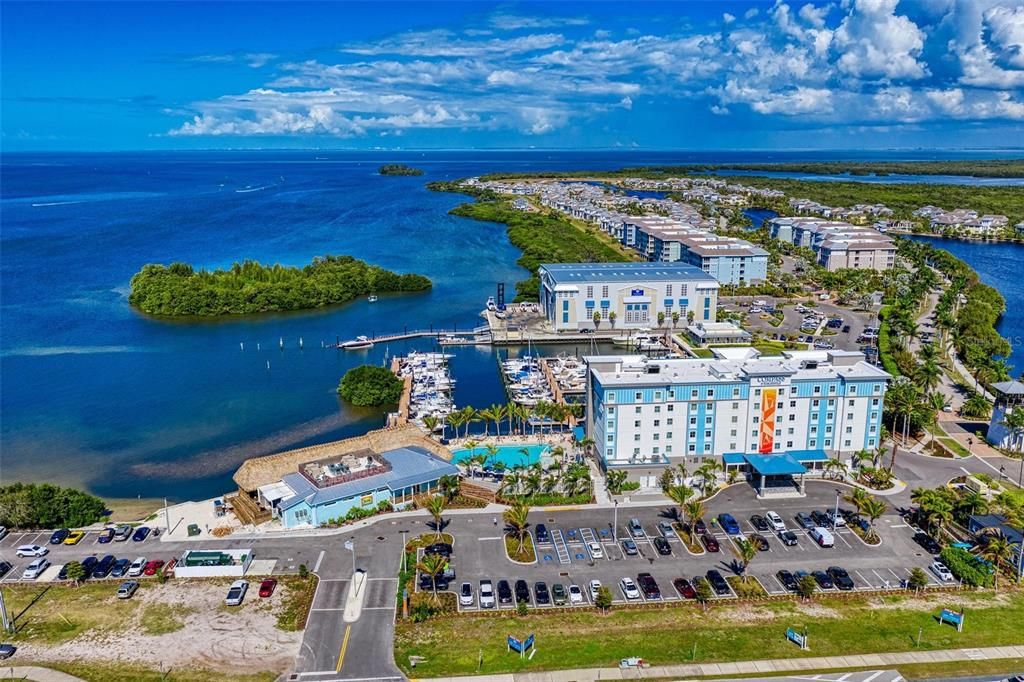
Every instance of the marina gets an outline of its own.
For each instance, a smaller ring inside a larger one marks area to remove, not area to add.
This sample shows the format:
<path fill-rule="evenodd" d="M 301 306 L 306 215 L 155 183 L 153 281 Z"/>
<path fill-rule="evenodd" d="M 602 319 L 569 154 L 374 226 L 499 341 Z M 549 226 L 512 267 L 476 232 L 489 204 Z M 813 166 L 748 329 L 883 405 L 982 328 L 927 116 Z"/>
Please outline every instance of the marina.
<path fill-rule="evenodd" d="M 451 376 L 447 364 L 454 355 L 442 353 L 414 351 L 403 357 L 396 357 L 392 363 L 392 371 L 406 382 L 399 408 L 399 418 L 404 421 L 411 422 L 428 432 L 443 434 L 448 416 L 456 410 L 452 395 L 455 381 Z"/>

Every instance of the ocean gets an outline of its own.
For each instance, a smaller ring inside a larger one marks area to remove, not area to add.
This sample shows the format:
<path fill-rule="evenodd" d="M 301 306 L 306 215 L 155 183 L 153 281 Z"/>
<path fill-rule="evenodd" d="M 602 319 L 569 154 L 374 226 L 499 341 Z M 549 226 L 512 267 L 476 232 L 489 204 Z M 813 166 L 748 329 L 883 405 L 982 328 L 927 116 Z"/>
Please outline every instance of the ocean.
<path fill-rule="evenodd" d="M 0 197 L 0 481 L 47 481 L 78 486 L 104 496 L 200 499 L 232 490 L 231 474 L 244 458 L 360 433 L 383 424 L 383 411 L 350 408 L 339 400 L 334 389 L 348 367 L 431 345 L 428 341 L 391 343 L 360 354 L 322 348 L 338 338 L 427 326 L 476 326 L 485 300 L 503 282 L 511 299 L 515 282 L 528 275 L 514 263 L 520 254 L 507 240 L 503 226 L 450 216 L 447 211 L 467 197 L 426 191 L 425 182 L 495 171 L 610 169 L 628 165 L 832 159 L 836 153 L 474 152 L 393 153 L 299 151 L 291 152 L 199 152 L 107 154 L 6 154 L 0 160 L 3 193 Z M 144 263 L 182 261 L 204 268 L 225 267 L 243 258 L 298 266 L 325 254 L 348 254 L 396 271 L 423 273 L 435 282 L 431 292 L 360 301 L 321 311 L 195 322 L 157 320 L 140 314 L 126 304 L 130 278 Z M 481 406 L 504 401 L 494 349 L 466 347 L 452 351 L 457 404 Z M 422 177 L 380 177 L 375 169 L 385 162 L 409 163 L 427 171 Z M 917 158 L 909 153 L 851 155 L 851 158 Z M 988 261 L 989 250 L 1020 247 L 979 245 Z"/>

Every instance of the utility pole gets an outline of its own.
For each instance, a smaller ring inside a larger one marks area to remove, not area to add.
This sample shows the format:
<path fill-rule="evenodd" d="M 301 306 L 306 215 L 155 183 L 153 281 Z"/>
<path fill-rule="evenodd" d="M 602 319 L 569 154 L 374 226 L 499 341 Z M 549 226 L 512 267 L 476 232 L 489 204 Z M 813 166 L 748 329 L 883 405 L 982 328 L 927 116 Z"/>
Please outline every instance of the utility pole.
<path fill-rule="evenodd" d="M 839 516 L 839 506 L 840 490 L 836 488 L 836 498 L 834 515 L 833 520 L 833 530 L 835 532 Z"/>
<path fill-rule="evenodd" d="M 167 498 L 165 496 L 164 500 L 165 522 L 165 529 L 168 534 L 170 530 L 169 511 Z"/>
<path fill-rule="evenodd" d="M 4 633 L 13 633 L 14 629 L 13 624 L 10 620 L 6 607 L 3 591 L 0 589 L 0 625 L 2 628 Z"/>
<path fill-rule="evenodd" d="M 617 516 L 618 500 L 613 500 L 614 502 L 613 531 L 613 542 L 617 542 Z"/>

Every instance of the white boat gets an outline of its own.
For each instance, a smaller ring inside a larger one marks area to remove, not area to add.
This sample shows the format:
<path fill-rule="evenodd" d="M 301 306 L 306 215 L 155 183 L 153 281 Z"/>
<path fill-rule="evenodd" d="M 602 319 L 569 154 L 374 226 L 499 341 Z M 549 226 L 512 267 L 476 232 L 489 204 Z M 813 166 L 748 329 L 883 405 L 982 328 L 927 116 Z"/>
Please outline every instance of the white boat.
<path fill-rule="evenodd" d="M 372 294 L 368 296 L 367 301 L 370 303 L 374 303 L 378 301 L 378 299 L 377 295 L 373 294 Z"/>
<path fill-rule="evenodd" d="M 347 341 L 340 344 L 340 348 L 347 350 L 355 350 L 371 348 L 375 344 L 365 335 L 356 336 L 356 339 Z"/>
<path fill-rule="evenodd" d="M 493 311 L 497 309 L 496 303 L 493 296 L 487 298 L 486 305 L 486 309 Z"/>

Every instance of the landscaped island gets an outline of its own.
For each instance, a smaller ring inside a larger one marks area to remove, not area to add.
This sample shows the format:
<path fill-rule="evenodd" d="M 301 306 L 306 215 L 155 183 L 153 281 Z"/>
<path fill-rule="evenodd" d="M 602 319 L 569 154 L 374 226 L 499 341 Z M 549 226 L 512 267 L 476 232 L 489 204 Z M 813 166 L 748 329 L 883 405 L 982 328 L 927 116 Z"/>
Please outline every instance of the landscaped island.
<path fill-rule="evenodd" d="M 255 261 L 236 262 L 229 270 L 197 271 L 184 262 L 169 265 L 147 264 L 131 280 L 130 304 L 149 314 L 174 317 L 187 316 L 208 317 L 312 309 L 348 302 L 359 296 L 371 293 L 424 291 L 431 287 L 430 279 L 418 274 L 398 274 L 348 256 L 326 256 L 315 258 L 312 263 L 301 268 L 278 265 L 268 266 Z"/>
<path fill-rule="evenodd" d="M 424 171 L 419 169 L 402 164 L 385 164 L 379 167 L 379 174 L 387 176 L 416 176 L 423 175 Z"/>

